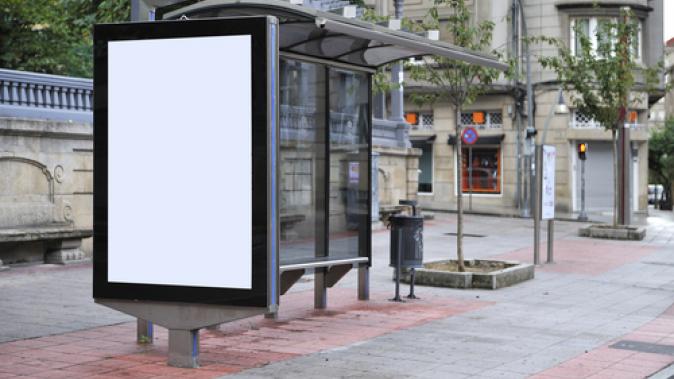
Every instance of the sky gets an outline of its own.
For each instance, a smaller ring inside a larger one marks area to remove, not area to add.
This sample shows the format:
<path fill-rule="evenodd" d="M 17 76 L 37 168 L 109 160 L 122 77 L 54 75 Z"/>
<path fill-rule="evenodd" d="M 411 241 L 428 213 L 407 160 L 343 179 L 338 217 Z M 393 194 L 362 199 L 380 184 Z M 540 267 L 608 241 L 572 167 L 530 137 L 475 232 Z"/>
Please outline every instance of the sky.
<path fill-rule="evenodd" d="M 664 0 L 664 40 L 665 42 L 674 36 L 674 22 L 672 22 L 674 18 L 674 0 Z"/>

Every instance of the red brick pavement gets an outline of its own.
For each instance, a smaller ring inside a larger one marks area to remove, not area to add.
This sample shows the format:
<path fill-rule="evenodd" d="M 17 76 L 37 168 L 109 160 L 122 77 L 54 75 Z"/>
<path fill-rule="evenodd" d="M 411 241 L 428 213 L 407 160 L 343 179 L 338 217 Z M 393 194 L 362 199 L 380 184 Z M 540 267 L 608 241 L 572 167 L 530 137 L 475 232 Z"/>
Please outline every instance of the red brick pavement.
<path fill-rule="evenodd" d="M 588 239 L 584 240 L 556 240 L 554 247 L 554 264 L 548 264 L 537 267 L 536 270 L 563 273 L 569 273 L 593 276 L 600 275 L 626 264 L 637 261 L 643 257 L 655 252 L 656 247 L 639 245 L 635 243 L 627 242 L 601 241 Z M 513 260 L 524 262 L 533 262 L 533 247 L 529 247 L 496 256 L 495 258 Z M 541 244 L 540 255 L 541 263 L 546 261 L 546 244 Z"/>
<path fill-rule="evenodd" d="M 644 378 L 658 371 L 674 362 L 674 356 L 661 354 L 647 353 L 611 348 L 609 346 L 620 340 L 627 340 L 662 344 L 667 345 L 674 345 L 674 306 L 672 306 L 659 317 L 630 333 L 601 347 L 578 356 L 555 367 L 543 371 L 531 377 L 537 379 L 583 378 L 602 379 L 621 379 Z"/>
<path fill-rule="evenodd" d="M 0 344 L 0 378 L 144 378 L 158 379 L 169 378 L 211 378 L 303 355 L 367 340 L 387 333 L 489 306 L 489 302 L 441 297 L 425 294 L 423 299 L 402 304 L 389 302 L 385 294 L 374 294 L 369 302 L 356 301 L 354 289 L 332 289 L 329 294 L 330 310 L 312 311 L 313 295 L 312 291 L 290 294 L 282 298 L 280 319 L 275 321 L 254 317 L 227 324 L 215 331 L 205 330 L 201 332 L 201 369 L 180 369 L 167 366 L 167 332 L 162 328 L 156 329 L 154 345 L 143 346 L 135 344 L 135 322 L 57 335 Z"/>

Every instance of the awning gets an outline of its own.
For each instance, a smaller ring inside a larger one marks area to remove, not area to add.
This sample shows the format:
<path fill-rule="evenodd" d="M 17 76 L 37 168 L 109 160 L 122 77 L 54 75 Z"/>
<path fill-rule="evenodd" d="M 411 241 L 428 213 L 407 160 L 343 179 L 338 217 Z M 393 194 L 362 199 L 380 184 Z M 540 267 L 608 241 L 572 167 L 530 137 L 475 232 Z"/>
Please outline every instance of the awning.
<path fill-rule="evenodd" d="M 163 19 L 177 19 L 184 16 L 191 19 L 198 18 L 271 15 L 277 17 L 280 23 L 279 48 L 283 52 L 365 67 L 373 69 L 384 64 L 413 56 L 426 55 L 436 55 L 506 71 L 507 65 L 488 55 L 472 51 L 446 43 L 432 40 L 406 32 L 397 31 L 381 26 L 306 7 L 293 5 L 285 1 L 271 0 L 247 0 L 243 1 L 225 0 L 206 0 L 163 14 L 161 8 L 157 10 L 157 16 Z"/>
<path fill-rule="evenodd" d="M 474 145 L 499 145 L 503 140 L 505 136 L 504 134 L 497 134 L 499 135 L 480 136 L 477 140 Z M 448 137 L 448 145 L 456 145 L 456 138 L 453 134 Z M 464 147 L 469 145 L 463 144 Z"/>
<path fill-rule="evenodd" d="M 411 143 L 416 144 L 431 144 L 435 141 L 436 137 L 435 133 L 434 135 L 411 135 L 409 136 Z"/>

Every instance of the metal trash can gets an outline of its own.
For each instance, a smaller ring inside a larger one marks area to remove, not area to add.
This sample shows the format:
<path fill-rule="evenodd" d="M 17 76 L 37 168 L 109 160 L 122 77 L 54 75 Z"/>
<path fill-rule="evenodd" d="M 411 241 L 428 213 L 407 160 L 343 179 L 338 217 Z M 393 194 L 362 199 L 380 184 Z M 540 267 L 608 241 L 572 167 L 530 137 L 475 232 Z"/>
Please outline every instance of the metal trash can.
<path fill-rule="evenodd" d="M 400 263 L 401 269 L 418 268 L 422 268 L 423 256 L 423 216 L 393 215 L 390 218 L 391 233 L 390 248 L 390 267 L 397 267 L 398 254 L 400 253 Z"/>

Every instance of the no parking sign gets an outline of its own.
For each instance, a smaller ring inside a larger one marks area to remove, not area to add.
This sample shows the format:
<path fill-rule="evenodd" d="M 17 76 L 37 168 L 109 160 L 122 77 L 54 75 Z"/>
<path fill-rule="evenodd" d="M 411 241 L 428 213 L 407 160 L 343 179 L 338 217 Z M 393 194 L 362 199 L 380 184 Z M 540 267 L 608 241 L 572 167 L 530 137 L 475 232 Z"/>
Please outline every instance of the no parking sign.
<path fill-rule="evenodd" d="M 468 127 L 463 130 L 461 138 L 463 143 L 469 145 L 475 144 L 479 137 L 477 132 L 475 128 L 471 127 Z"/>

